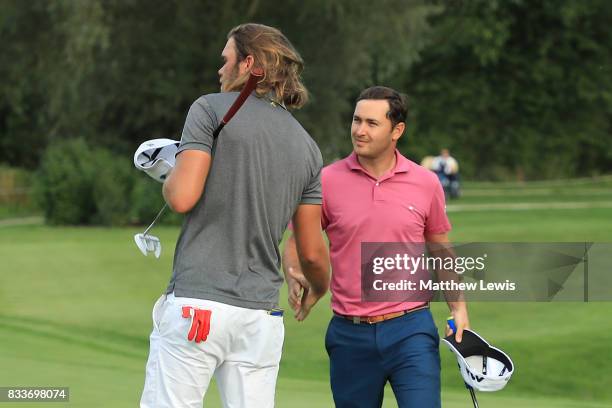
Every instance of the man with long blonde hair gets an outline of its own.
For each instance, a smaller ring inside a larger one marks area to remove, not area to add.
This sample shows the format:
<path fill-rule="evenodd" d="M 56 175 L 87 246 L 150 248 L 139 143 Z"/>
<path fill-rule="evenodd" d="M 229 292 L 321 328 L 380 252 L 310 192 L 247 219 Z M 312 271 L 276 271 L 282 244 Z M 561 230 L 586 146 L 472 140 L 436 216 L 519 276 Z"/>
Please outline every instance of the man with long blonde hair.
<path fill-rule="evenodd" d="M 164 182 L 163 195 L 172 210 L 187 214 L 176 246 L 172 276 L 168 287 L 153 307 L 153 328 L 141 407 L 200 407 L 211 378 L 215 376 L 224 407 L 273 407 L 275 387 L 284 335 L 282 312 L 278 307 L 279 289 L 281 285 L 279 243 L 291 218 L 302 267 L 312 289 L 304 295 L 295 318 L 302 321 L 328 288 L 329 260 L 320 225 L 321 209 L 321 155 L 317 146 L 288 110 L 301 107 L 309 97 L 300 77 L 304 62 L 286 37 L 277 29 L 257 24 L 243 24 L 232 29 L 222 53 L 223 65 L 219 72 L 222 93 L 201 96 L 193 103 L 187 116 L 174 168 Z M 264 76 L 240 110 L 215 139 L 213 132 L 254 68 L 264 70 Z"/>
<path fill-rule="evenodd" d="M 226 63 L 219 71 L 221 79 L 221 88 L 223 92 L 240 90 L 248 78 L 248 75 L 239 75 L 239 66 L 230 61 L 233 68 L 225 75 L 228 58 L 232 56 L 231 50 L 235 48 L 237 60 L 246 62 L 250 55 L 254 61 L 258 61 L 257 65 L 266 67 L 264 79 L 259 83 L 256 92 L 259 96 L 268 95 L 288 108 L 301 108 L 308 100 L 308 93 L 300 78 L 304 65 L 302 58 L 285 36 L 278 29 L 257 24 L 243 24 L 232 29 L 228 35 L 228 42 L 225 49 L 229 55 L 221 54 Z"/>

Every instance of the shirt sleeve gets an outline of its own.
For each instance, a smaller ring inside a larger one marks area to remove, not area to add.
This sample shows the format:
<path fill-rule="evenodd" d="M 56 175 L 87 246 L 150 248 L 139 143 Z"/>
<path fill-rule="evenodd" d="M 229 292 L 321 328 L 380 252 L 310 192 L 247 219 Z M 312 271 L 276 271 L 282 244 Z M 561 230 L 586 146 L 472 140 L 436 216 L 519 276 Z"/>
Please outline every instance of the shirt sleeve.
<path fill-rule="evenodd" d="M 326 230 L 327 226 L 329 222 L 326 213 L 326 209 L 325 200 L 323 196 L 322 202 L 321 223 L 322 230 Z M 287 229 L 293 233 L 293 227 L 292 220 L 290 220 L 287 226 Z"/>
<path fill-rule="evenodd" d="M 314 157 L 313 164 L 311 171 L 311 176 L 309 181 L 302 193 L 300 204 L 322 204 L 322 198 L 321 171 L 323 166 L 322 157 L 320 152 L 317 147 Z"/>
<path fill-rule="evenodd" d="M 452 229 L 446 213 L 446 205 L 444 192 L 440 182 L 436 179 L 434 184 L 434 191 L 429 212 L 426 223 L 425 233 L 440 234 L 448 232 Z"/>
<path fill-rule="evenodd" d="M 201 97 L 192 104 L 187 115 L 182 134 L 181 141 L 177 154 L 185 150 L 200 150 L 209 153 L 212 151 L 213 139 L 213 132 L 219 122 L 214 111 L 210 106 L 205 97 Z"/>
<path fill-rule="evenodd" d="M 304 188 L 300 202 L 300 204 L 322 204 L 323 200 L 322 193 L 322 185 L 321 181 L 323 164 L 321 155 L 317 147 L 318 154 L 316 157 L 315 164 L 312 171 L 313 174 L 308 185 Z M 324 203 L 323 205 L 322 218 L 321 222 L 324 230 L 327 222 L 324 213 L 323 215 L 324 207 Z M 291 219 L 287 225 L 287 229 L 293 232 L 293 225 Z"/>

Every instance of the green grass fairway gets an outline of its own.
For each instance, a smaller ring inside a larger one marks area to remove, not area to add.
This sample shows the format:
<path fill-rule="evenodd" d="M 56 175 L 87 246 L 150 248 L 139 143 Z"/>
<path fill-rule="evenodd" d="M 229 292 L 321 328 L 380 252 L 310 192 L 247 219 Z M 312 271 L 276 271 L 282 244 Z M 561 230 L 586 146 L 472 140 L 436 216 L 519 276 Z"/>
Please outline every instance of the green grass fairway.
<path fill-rule="evenodd" d="M 179 228 L 161 226 L 155 230 L 164 245 L 161 259 L 142 257 L 131 239 L 140 228 L 109 229 L 101 228 L 53 228 L 40 225 L 8 225 L 0 226 L 0 386 L 70 386 L 71 403 L 52 405 L 75 407 L 136 407 L 142 389 L 151 323 L 151 307 L 169 280 L 174 244 Z M 612 303 L 474 303 L 470 305 L 470 317 L 474 328 L 513 357 L 517 371 L 505 390 L 493 394 L 477 393 L 482 407 L 604 408 L 612 406 L 612 318 Z M 453 226 L 452 239 L 458 242 L 479 241 L 612 241 L 612 208 L 579 208 L 558 210 L 494 210 L 449 212 Z M 328 381 L 328 362 L 322 342 L 331 311 L 327 297 L 304 323 L 298 323 L 289 315 L 285 316 L 286 337 L 277 390 L 277 407 L 333 407 Z M 443 406 L 453 408 L 471 407 L 470 396 L 463 386 L 452 354 L 442 347 Z M 522 189 L 483 185 L 478 191 L 495 190 L 495 200 L 458 200 L 457 204 L 497 202 L 524 202 L 518 191 Z M 447 315 L 446 304 L 435 303 L 432 310 L 440 331 Z M 219 407 L 220 403 L 215 384 L 211 384 L 204 406 Z M 392 393 L 387 389 L 384 407 L 396 407 Z M 42 405 L 25 403 L 16 404 L 0 403 L 0 407 L 36 407 Z M 582 194 L 578 186 L 570 195 L 573 202 Z M 280 299 L 286 308 L 286 291 L 283 287 Z"/>

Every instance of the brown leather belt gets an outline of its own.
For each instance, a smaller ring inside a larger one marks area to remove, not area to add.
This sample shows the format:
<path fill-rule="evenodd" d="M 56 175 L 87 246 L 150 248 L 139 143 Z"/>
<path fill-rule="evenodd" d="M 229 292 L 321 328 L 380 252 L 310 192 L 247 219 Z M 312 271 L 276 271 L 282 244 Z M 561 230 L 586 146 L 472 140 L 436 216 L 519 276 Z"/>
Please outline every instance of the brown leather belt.
<path fill-rule="evenodd" d="M 427 304 L 422 306 L 407 310 L 376 316 L 350 316 L 334 313 L 334 315 L 350 320 L 355 324 L 359 324 L 364 323 L 373 324 L 396 318 L 416 311 L 429 308 L 429 304 Z"/>

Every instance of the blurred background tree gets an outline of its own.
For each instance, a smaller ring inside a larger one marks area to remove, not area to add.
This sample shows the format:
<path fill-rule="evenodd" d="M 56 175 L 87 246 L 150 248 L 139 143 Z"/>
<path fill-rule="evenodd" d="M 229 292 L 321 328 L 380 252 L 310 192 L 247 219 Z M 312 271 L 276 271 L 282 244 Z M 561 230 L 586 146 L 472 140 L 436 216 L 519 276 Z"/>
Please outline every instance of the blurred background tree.
<path fill-rule="evenodd" d="M 612 18 L 612 3 L 605 0 L 475 0 L 467 1 L 383 0 L 371 3 L 342 0 L 281 1 L 231 0 L 222 3 L 210 1 L 162 1 L 124 0 L 88 1 L 0 1 L 0 38 L 2 45 L 0 84 L 0 165 L 32 170 L 38 169 L 47 148 L 68 139 L 80 139 L 93 148 L 106 150 L 127 160 L 143 140 L 159 137 L 179 138 L 188 107 L 200 95 L 217 91 L 220 54 L 230 27 L 252 20 L 281 28 L 306 60 L 304 80 L 311 93 L 311 103 L 294 114 L 320 145 L 327 163 L 350 153 L 349 126 L 355 98 L 364 87 L 376 84 L 392 86 L 407 94 L 410 102 L 408 132 L 400 141 L 400 150 L 417 162 L 447 146 L 460 162 L 464 178 L 493 180 L 536 179 L 595 175 L 612 171 L 612 32 L 607 28 Z"/>
<path fill-rule="evenodd" d="M 612 19 L 612 3 L 604 0 L 574 1 L 496 0 L 474 0 L 462 3 L 460 7 L 448 7 L 431 21 L 435 29 L 433 40 L 421 51 L 421 60 L 409 68 L 402 88 L 411 96 L 413 121 L 405 148 L 414 157 L 420 157 L 447 145 L 461 161 L 463 173 L 471 178 L 486 179 L 537 179 L 595 175 L 612 171 L 612 32 L 606 27 Z"/>
<path fill-rule="evenodd" d="M 1 5 L 0 36 L 7 47 L 0 80 L 0 87 L 5 95 L 0 108 L 0 161 L 16 166 L 36 168 L 47 145 L 56 139 L 78 137 L 128 156 L 141 141 L 156 137 L 179 138 L 188 106 L 201 94 L 217 92 L 220 55 L 230 28 L 245 21 L 255 21 L 281 28 L 306 59 L 305 81 L 312 95 L 312 103 L 296 115 L 320 144 L 328 160 L 349 152 L 348 127 L 354 98 L 364 86 L 381 82 L 401 85 L 400 79 L 425 42 L 428 31 L 427 17 L 440 7 L 427 6 L 420 1 L 383 0 L 374 7 L 363 2 L 292 1 L 274 2 L 235 0 L 221 3 L 209 1 L 168 1 L 152 3 L 138 0 L 80 1 L 68 0 L 49 2 L 39 0 L 34 2 L 6 1 Z"/>

